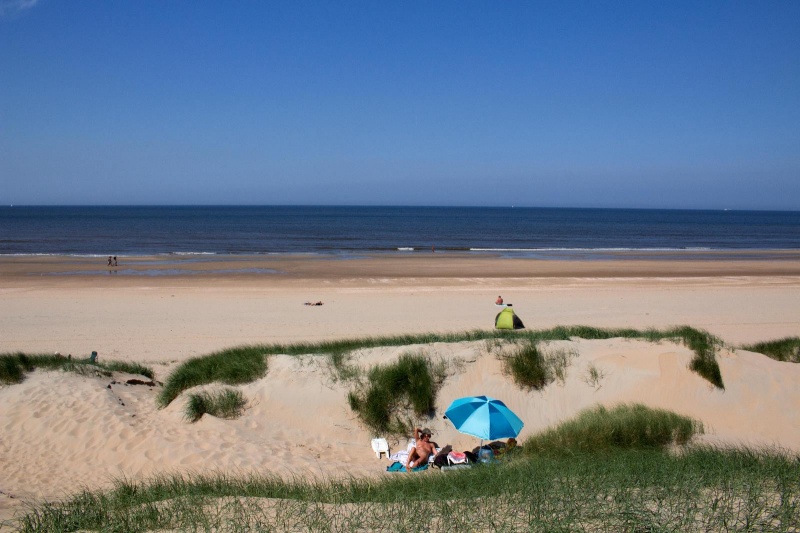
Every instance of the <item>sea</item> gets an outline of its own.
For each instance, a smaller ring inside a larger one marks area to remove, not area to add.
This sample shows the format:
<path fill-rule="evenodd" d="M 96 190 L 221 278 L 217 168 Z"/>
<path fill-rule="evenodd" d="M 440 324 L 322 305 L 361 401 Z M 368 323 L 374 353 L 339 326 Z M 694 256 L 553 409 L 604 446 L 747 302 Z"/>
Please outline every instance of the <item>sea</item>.
<path fill-rule="evenodd" d="M 165 255 L 312 254 L 344 259 L 376 254 L 453 253 L 551 259 L 606 259 L 640 257 L 743 257 L 754 251 L 768 257 L 771 251 L 800 250 L 800 212 L 764 211 L 462 207 L 247 206 L 0 206 L 0 255 L 148 256 Z"/>

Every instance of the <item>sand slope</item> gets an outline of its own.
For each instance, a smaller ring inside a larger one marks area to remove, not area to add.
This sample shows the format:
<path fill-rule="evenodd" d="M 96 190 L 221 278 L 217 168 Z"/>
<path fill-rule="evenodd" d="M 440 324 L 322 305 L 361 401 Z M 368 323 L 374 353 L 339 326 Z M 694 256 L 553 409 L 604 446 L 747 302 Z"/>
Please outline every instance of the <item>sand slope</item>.
<path fill-rule="evenodd" d="M 239 420 L 223 420 L 208 416 L 193 424 L 183 420 L 184 395 L 163 410 L 155 408 L 156 387 L 121 384 L 132 375 L 84 376 L 69 373 L 35 371 L 22 384 L 0 387 L 0 520 L 9 518 L 23 501 L 60 498 L 85 486 L 92 489 L 110 486 L 112 477 L 142 478 L 161 472 L 251 471 L 276 473 L 282 476 L 381 475 L 388 461 L 376 459 L 368 444 L 372 435 L 357 422 L 347 404 L 348 383 L 335 382 L 323 356 L 273 356 L 267 377 L 239 388 L 250 402 L 246 413 Z M 522 391 L 504 375 L 498 355 L 504 350 L 484 341 L 363 350 L 356 353 L 353 362 L 363 367 L 388 362 L 410 351 L 448 362 L 449 374 L 439 394 L 436 419 L 421 421 L 435 431 L 434 441 L 461 449 L 476 447 L 477 441 L 454 430 L 441 416 L 452 399 L 468 395 L 487 394 L 504 400 L 526 423 L 520 439 L 575 416 L 580 410 L 600 404 L 609 406 L 624 402 L 638 402 L 695 417 L 705 424 L 707 435 L 700 440 L 723 444 L 774 445 L 800 452 L 800 365 L 777 362 L 759 354 L 742 351 L 722 351 L 719 359 L 726 390 L 718 390 L 686 368 L 694 354 L 684 346 L 669 342 L 653 343 L 621 339 L 595 341 L 577 340 L 548 343 L 545 351 L 561 350 L 570 358 L 565 377 L 540 392 Z M 592 366 L 602 377 L 596 381 L 589 379 Z"/>

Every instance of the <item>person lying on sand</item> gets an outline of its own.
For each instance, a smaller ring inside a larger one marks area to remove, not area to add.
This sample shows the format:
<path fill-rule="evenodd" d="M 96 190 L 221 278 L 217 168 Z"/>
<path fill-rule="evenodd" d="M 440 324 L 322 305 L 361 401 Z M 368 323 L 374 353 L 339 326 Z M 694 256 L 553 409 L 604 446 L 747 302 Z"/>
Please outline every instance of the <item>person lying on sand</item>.
<path fill-rule="evenodd" d="M 310 306 L 322 306 L 324 302 L 320 301 L 316 301 L 318 302 L 305 302 L 305 304 L 303 305 Z"/>
<path fill-rule="evenodd" d="M 415 446 L 409 451 L 408 460 L 406 465 L 406 469 L 409 473 L 415 467 L 427 464 L 430 457 L 436 454 L 436 449 L 435 444 L 430 441 L 432 435 L 431 430 L 427 428 L 420 430 L 420 428 L 415 428 L 414 435 L 416 442 Z"/>

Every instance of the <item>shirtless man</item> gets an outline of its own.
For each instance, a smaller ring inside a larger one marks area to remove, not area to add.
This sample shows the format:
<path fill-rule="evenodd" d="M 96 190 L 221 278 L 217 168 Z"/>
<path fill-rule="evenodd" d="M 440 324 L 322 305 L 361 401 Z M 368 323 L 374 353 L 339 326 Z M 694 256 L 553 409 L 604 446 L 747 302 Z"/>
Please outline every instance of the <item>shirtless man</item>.
<path fill-rule="evenodd" d="M 430 441 L 431 435 L 431 430 L 426 428 L 425 429 L 415 428 L 414 433 L 414 437 L 416 440 L 416 446 L 410 450 L 408 457 L 408 461 L 405 468 L 409 473 L 414 468 L 428 463 L 429 457 L 436 454 L 435 444 Z"/>

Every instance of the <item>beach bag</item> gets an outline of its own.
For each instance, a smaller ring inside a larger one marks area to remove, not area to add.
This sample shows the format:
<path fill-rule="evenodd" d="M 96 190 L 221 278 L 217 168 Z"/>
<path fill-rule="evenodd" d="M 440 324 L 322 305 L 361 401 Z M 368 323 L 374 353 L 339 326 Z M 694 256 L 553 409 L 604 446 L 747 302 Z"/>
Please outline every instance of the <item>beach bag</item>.
<path fill-rule="evenodd" d="M 441 468 L 443 466 L 447 466 L 448 464 L 447 456 L 452 450 L 452 446 L 448 445 L 438 452 L 434 458 L 433 462 L 434 466 Z"/>
<path fill-rule="evenodd" d="M 484 463 L 490 463 L 496 461 L 494 451 L 489 447 L 483 447 L 480 451 L 478 455 L 479 458 L 479 462 Z"/>
<path fill-rule="evenodd" d="M 468 460 L 466 454 L 461 452 L 450 451 L 447 456 L 448 463 L 452 465 L 459 464 L 467 464 Z"/>

